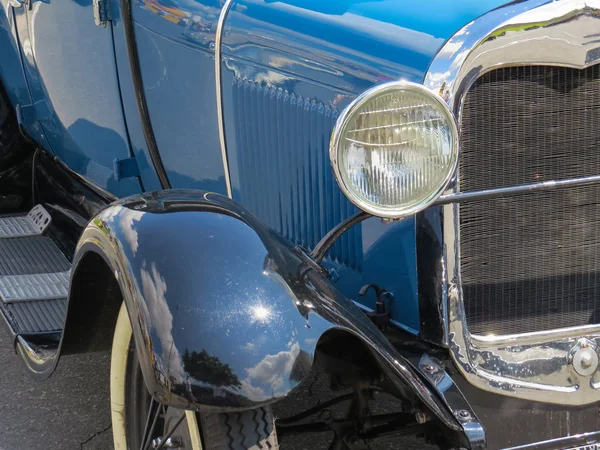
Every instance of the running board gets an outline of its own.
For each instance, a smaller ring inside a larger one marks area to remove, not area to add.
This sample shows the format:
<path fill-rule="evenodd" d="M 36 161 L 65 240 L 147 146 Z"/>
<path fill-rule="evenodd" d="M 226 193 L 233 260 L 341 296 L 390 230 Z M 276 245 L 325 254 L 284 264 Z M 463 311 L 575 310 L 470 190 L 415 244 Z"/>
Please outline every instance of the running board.
<path fill-rule="evenodd" d="M 14 335 L 50 335 L 62 332 L 66 314 L 71 265 L 54 241 L 43 233 L 51 222 L 50 215 L 41 205 L 37 205 L 27 215 L 0 216 L 0 310 Z"/>
<path fill-rule="evenodd" d="M 27 215 L 7 216 L 0 216 L 0 238 L 9 238 L 33 236 L 37 236 L 42 234 L 51 222 L 51 218 L 48 212 L 40 205 L 36 205 Z"/>
<path fill-rule="evenodd" d="M 70 271 L 65 272 L 37 274 L 16 275 L 8 276 L 0 276 L 0 300 L 5 303 L 9 303 L 38 300 L 48 300 L 60 298 L 67 298 L 70 278 Z"/>

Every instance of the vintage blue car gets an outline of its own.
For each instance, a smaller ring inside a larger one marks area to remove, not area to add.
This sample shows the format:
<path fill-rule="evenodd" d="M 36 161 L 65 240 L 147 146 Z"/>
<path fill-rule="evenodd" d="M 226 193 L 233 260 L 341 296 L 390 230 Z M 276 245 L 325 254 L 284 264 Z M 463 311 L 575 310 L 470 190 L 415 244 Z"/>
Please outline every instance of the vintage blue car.
<path fill-rule="evenodd" d="M 32 376 L 42 381 L 52 374 L 62 355 L 111 349 L 111 406 L 115 449 L 342 449 L 410 448 L 474 449 L 600 449 L 600 58 L 600 0 L 432 0 L 417 2 L 394 0 L 0 0 L 0 310 L 14 337 L 15 349 Z"/>

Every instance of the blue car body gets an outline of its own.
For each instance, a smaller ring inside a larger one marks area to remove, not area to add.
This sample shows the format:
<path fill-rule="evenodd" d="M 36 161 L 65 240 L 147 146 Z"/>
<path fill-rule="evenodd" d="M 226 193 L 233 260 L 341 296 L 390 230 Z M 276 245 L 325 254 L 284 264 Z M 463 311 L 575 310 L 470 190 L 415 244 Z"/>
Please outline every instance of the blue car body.
<path fill-rule="evenodd" d="M 339 189 L 330 170 L 328 152 L 329 138 L 338 114 L 360 93 L 376 84 L 399 79 L 422 83 L 430 62 L 450 36 L 470 21 L 503 4 L 506 0 L 460 1 L 439 0 L 416 3 L 394 0 L 329 0 L 234 0 L 224 18 L 221 48 L 221 86 L 224 132 L 232 197 L 279 233 L 305 248 L 312 248 L 327 231 L 357 211 Z M 109 1 L 110 26 L 102 27 L 95 25 L 92 0 L 52 2 L 32 1 L 30 7 L 14 8 L 9 0 L 0 0 L 0 77 L 14 106 L 22 113 L 22 126 L 40 144 L 77 173 L 118 197 L 161 188 L 144 136 L 137 109 L 119 1 Z M 215 44 L 218 22 L 224 2 L 217 0 L 131 0 L 131 6 L 143 87 L 158 149 L 172 188 L 202 189 L 227 195 L 228 191 L 219 134 L 215 66 Z M 325 264 L 339 274 L 337 285 L 346 295 L 373 309 L 376 296 L 357 297 L 358 290 L 366 283 L 376 283 L 394 294 L 396 299 L 391 308 L 393 323 L 416 335 L 420 329 L 418 297 L 415 218 L 387 224 L 373 217 L 349 232 L 334 246 Z M 130 177 L 115 174 L 115 162 L 134 157 L 137 168 Z"/>
<path fill-rule="evenodd" d="M 600 448 L 600 299 L 600 190 L 600 0 L 171 0 L 0 0 L 0 220 L 25 220 L 25 208 L 46 226 L 35 238 L 53 241 L 66 266 L 41 272 L 70 279 L 59 298 L 17 296 L 5 301 L 2 282 L 15 274 L 0 272 L 0 311 L 14 334 L 15 346 L 33 377 L 47 379 L 62 355 L 108 349 L 120 309 L 131 324 L 125 366 L 135 354 L 144 380 L 138 386 L 165 406 L 206 414 L 245 414 L 263 407 L 263 419 L 307 386 L 314 369 L 327 373 L 331 392 L 340 386 L 353 388 L 353 406 L 344 421 L 324 419 L 316 425 L 335 435 L 331 448 L 365 449 L 353 438 L 376 439 L 396 428 L 404 435 L 423 436 L 444 448 L 571 449 Z M 342 163 L 342 140 L 361 146 L 353 164 L 366 172 L 375 166 L 374 189 L 410 182 L 409 189 L 433 180 L 424 170 L 446 174 L 419 202 L 379 210 L 349 189 Z M 346 129 L 364 105 L 391 92 L 406 94 L 364 114 L 373 122 L 401 116 L 402 120 Z M 300 423 L 317 410 L 280 416 L 273 422 L 285 435 L 316 424 Z M 383 398 L 375 392 L 390 394 L 401 403 L 377 425 L 368 402 Z M 13 327 L 58 303 L 63 306 L 44 326 Z M 364 148 L 401 148 L 399 164 Z M 38 306 L 19 317 L 11 313 L 29 302 Z M 419 137 L 395 140 L 405 128 Z M 4 236 L 0 228 L 0 244 L 24 237 Z M 364 142 L 343 134 L 366 132 Z M 264 365 L 267 377 L 255 375 Z"/>

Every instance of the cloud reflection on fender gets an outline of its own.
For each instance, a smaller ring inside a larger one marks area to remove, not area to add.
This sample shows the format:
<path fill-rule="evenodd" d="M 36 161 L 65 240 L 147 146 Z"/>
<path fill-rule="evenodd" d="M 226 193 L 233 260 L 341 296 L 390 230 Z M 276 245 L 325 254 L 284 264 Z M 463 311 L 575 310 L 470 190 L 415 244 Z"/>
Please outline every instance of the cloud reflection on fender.
<path fill-rule="evenodd" d="M 273 355 L 267 355 L 257 364 L 253 367 L 246 369 L 248 376 L 248 380 L 254 381 L 253 385 L 259 384 L 268 386 L 271 395 L 276 393 L 284 384 L 284 378 L 288 381 L 294 364 L 300 352 L 299 344 L 297 342 L 292 345 L 289 351 L 283 351 Z"/>
<path fill-rule="evenodd" d="M 150 363 L 155 375 L 168 390 L 197 404 L 250 404 L 284 396 L 303 379 L 312 362 L 312 352 L 316 339 L 307 344 L 299 336 L 314 332 L 318 338 L 318 330 L 307 331 L 308 309 L 301 308 L 304 303 L 276 271 L 277 267 L 260 246 L 247 257 L 247 249 L 237 250 L 241 243 L 255 237 L 254 230 L 236 219 L 218 214 L 194 214 L 193 218 L 210 218 L 208 226 L 201 220 L 166 233 L 156 226 L 157 221 L 171 215 L 149 213 L 142 209 L 136 210 L 116 205 L 100 215 L 98 225 L 114 245 L 118 245 L 129 270 L 137 273 L 134 278 L 125 278 L 141 301 L 136 302 L 139 309 L 130 308 L 130 313 L 138 312 L 141 336 L 150 353 Z M 225 227 L 232 221 L 243 228 L 230 236 L 219 232 L 215 227 Z M 203 243 L 198 248 L 180 244 L 193 239 L 184 233 L 194 234 L 192 238 Z M 231 283 L 219 283 L 214 273 L 222 274 Z M 303 350 L 303 346 L 310 348 L 310 354 Z M 189 217 L 193 214 L 183 214 L 178 218 Z M 296 311 L 292 317 L 285 311 Z M 206 261 L 212 262 L 207 272 Z M 301 318 L 298 308 L 304 309 Z M 241 284 L 238 276 L 247 282 Z M 204 253 L 211 257 L 203 260 Z"/>
<path fill-rule="evenodd" d="M 165 296 L 167 289 L 166 281 L 160 275 L 154 263 L 148 268 L 145 261 L 142 264 L 141 278 L 142 280 L 142 290 L 145 301 L 140 303 L 144 311 L 145 316 L 149 317 L 153 326 L 151 332 L 158 335 L 161 346 L 161 351 L 162 358 L 157 360 L 158 368 L 169 377 L 183 377 L 185 372 L 182 358 L 179 351 L 175 345 L 173 338 L 173 317 Z"/>

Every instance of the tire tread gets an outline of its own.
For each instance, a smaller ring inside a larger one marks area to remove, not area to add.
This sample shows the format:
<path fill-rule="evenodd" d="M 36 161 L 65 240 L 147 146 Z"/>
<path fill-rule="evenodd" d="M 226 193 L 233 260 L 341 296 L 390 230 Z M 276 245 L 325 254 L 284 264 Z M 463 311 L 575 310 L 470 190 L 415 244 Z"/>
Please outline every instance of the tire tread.
<path fill-rule="evenodd" d="M 247 411 L 230 413 L 209 413 L 201 415 L 201 424 L 204 450 L 275 450 L 279 449 L 276 435 L 273 415 L 269 406 Z"/>

